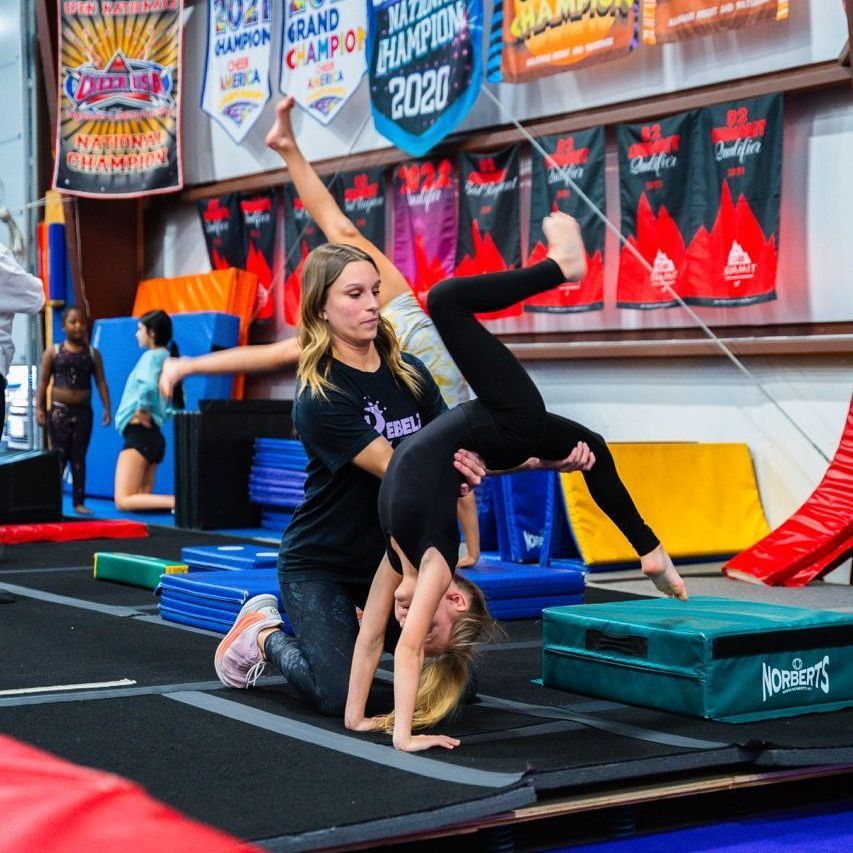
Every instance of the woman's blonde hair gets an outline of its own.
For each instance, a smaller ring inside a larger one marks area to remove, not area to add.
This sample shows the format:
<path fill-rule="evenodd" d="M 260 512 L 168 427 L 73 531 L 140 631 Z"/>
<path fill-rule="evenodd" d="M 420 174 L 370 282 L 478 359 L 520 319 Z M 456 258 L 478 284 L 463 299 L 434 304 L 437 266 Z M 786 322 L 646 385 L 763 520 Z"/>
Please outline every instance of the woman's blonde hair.
<path fill-rule="evenodd" d="M 351 245 L 329 243 L 316 248 L 308 255 L 303 268 L 301 283 L 301 314 L 297 337 L 301 352 L 298 360 L 297 375 L 303 389 L 310 388 L 311 395 L 325 398 L 334 387 L 329 378 L 331 369 L 332 339 L 327 322 L 322 317 L 329 287 L 336 281 L 350 262 L 367 261 L 379 272 L 376 264 L 372 257 L 361 249 Z M 396 379 L 403 383 L 414 396 L 420 397 L 423 387 L 422 378 L 416 369 L 402 360 L 399 345 L 391 324 L 380 313 L 375 344 L 381 358 L 387 365 Z"/>
<path fill-rule="evenodd" d="M 467 595 L 469 604 L 467 609 L 458 613 L 454 621 L 447 650 L 440 654 L 425 659 L 419 683 L 412 723 L 412 731 L 430 728 L 452 713 L 458 706 L 468 683 L 471 664 L 475 654 L 475 644 L 497 638 L 502 632 L 488 610 L 483 593 L 478 586 L 458 574 L 454 579 L 457 586 Z M 387 733 L 393 733 L 395 714 L 392 712 L 385 717 L 384 728 Z"/>

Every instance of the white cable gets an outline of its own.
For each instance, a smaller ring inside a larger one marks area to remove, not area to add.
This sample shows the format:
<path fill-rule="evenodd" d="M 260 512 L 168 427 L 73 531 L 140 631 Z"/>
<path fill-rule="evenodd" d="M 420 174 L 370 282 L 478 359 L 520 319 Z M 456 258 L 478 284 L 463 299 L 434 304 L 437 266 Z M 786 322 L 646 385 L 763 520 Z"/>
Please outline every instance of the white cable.
<path fill-rule="evenodd" d="M 529 132 L 487 87 L 483 86 L 482 90 L 504 114 L 548 164 L 559 170 L 564 180 L 602 222 L 635 257 L 649 273 L 653 273 L 653 267 L 639 251 L 621 232 L 617 227 L 574 182 L 565 167 L 560 167 Z M 809 444 L 826 462 L 830 461 L 829 457 L 788 413 L 784 409 L 776 398 L 766 389 L 762 383 L 734 354 L 725 344 L 665 280 L 662 284 L 677 303 L 715 344 L 739 371 L 752 381 L 755 386 Z"/>

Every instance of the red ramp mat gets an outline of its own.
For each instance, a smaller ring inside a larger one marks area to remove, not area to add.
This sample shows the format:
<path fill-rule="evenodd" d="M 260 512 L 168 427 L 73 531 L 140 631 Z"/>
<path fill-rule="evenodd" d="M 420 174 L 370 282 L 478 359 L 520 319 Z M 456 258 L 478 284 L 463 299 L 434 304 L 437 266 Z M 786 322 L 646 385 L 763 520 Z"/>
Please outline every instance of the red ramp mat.
<path fill-rule="evenodd" d="M 734 557 L 724 565 L 723 572 L 730 577 L 749 582 L 770 585 L 803 586 L 841 563 L 853 549 L 853 399 L 838 449 L 821 481 L 810 497 L 788 520 L 757 543 Z"/>
<path fill-rule="evenodd" d="M 0 844 L 0 853 L 102 850 L 121 850 L 127 853 L 159 853 L 163 851 L 202 850 L 206 853 L 250 853 L 259 849 L 193 821 L 150 797 L 138 786 L 122 777 L 78 766 L 8 737 L 0 736 L 0 811 L 4 816 Z"/>
<path fill-rule="evenodd" d="M 0 543 L 9 544 L 18 544 L 41 541 L 74 541 L 105 538 L 142 538 L 148 535 L 148 526 L 140 522 L 121 520 L 95 520 L 85 521 L 32 524 L 0 525 Z"/>

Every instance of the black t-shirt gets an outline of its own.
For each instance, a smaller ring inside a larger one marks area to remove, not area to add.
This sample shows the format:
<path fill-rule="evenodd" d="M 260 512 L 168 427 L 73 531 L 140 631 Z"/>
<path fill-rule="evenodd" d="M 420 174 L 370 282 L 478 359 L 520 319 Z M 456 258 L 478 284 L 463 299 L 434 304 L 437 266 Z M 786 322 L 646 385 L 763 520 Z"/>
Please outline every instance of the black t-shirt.
<path fill-rule="evenodd" d="M 364 583 L 371 581 L 384 551 L 384 541 L 378 522 L 377 501 L 380 479 L 353 464 L 351 460 L 382 434 L 393 446 L 431 421 L 447 408 L 437 386 L 422 362 L 407 352 L 402 358 L 423 376 L 423 392 L 419 401 L 402 383 L 397 381 L 385 363 L 374 373 L 363 372 L 333 359 L 329 378 L 335 387 L 325 399 L 298 388 L 293 408 L 293 421 L 308 457 L 305 499 L 297 509 L 283 537 L 281 549 L 284 560 L 284 576 L 286 581 L 329 580 Z"/>

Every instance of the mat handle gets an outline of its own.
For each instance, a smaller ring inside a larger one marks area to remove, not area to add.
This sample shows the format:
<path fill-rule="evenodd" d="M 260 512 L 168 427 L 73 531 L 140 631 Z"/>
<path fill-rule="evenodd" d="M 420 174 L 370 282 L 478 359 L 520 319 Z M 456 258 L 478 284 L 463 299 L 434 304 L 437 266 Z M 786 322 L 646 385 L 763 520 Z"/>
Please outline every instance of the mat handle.
<path fill-rule="evenodd" d="M 597 629 L 587 629 L 585 637 L 586 650 L 614 652 L 628 656 L 642 658 L 648 658 L 648 643 L 647 638 L 640 636 L 621 636 L 611 635 Z"/>

